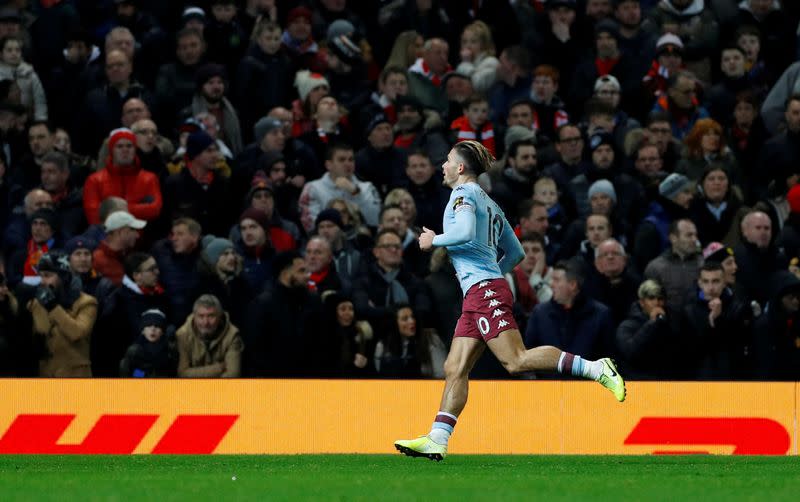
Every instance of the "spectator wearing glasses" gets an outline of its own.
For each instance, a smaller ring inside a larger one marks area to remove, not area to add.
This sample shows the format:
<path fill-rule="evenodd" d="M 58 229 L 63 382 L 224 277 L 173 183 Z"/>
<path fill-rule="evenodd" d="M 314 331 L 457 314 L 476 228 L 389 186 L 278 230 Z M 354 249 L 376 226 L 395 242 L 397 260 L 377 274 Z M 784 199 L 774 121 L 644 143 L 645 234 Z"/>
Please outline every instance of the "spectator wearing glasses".
<path fill-rule="evenodd" d="M 427 320 L 432 310 L 432 302 L 426 286 L 422 281 L 407 270 L 403 263 L 402 238 L 392 230 L 383 230 L 378 233 L 373 250 L 375 261 L 367 266 L 364 274 L 355 281 L 353 296 L 357 311 L 362 312 L 372 322 L 380 323 L 386 319 L 394 306 L 403 303 L 414 305 L 414 309 L 420 319 Z"/>
<path fill-rule="evenodd" d="M 170 148 L 169 152 L 162 151 L 162 141 L 163 137 L 159 135 L 157 126 L 149 117 L 135 121 L 130 128 L 136 137 L 137 153 L 144 170 L 154 173 L 158 178 L 160 184 L 163 184 L 169 174 L 165 160 L 174 149 L 170 143 Z"/>
<path fill-rule="evenodd" d="M 585 174 L 591 164 L 583 159 L 584 139 L 579 128 L 571 124 L 566 124 L 558 128 L 556 135 L 556 140 L 555 147 L 558 154 L 558 161 L 546 167 L 542 174 L 555 180 L 560 190 L 565 191 L 568 189 L 569 183 L 573 178 L 581 174 Z"/>
<path fill-rule="evenodd" d="M 700 105 L 697 96 L 697 81 L 694 75 L 685 71 L 681 71 L 670 76 L 667 82 L 667 89 L 666 94 L 659 97 L 654 106 L 653 111 L 669 113 L 672 136 L 681 140 L 686 137 L 698 120 L 709 117 L 708 111 Z"/>
<path fill-rule="evenodd" d="M 662 112 L 651 112 L 647 118 L 645 136 L 647 140 L 655 145 L 662 160 L 662 167 L 665 172 L 670 173 L 674 171 L 677 164 L 683 156 L 683 149 L 682 145 L 673 135 L 669 114 Z"/>
<path fill-rule="evenodd" d="M 656 200 L 658 193 L 658 187 L 667 175 L 663 168 L 663 160 L 656 145 L 645 138 L 637 146 L 633 155 L 633 168 L 630 175 L 643 186 L 644 190 L 646 203 L 649 204 Z"/>

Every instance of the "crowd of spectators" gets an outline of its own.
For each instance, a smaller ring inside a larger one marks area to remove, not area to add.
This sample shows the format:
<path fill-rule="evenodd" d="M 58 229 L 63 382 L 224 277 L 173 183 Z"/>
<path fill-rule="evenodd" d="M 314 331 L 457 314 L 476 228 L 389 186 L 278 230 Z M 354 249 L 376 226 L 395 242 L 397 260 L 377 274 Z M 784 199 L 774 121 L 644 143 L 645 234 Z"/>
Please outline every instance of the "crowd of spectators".
<path fill-rule="evenodd" d="M 615 356 L 624 375 L 636 379 L 800 379 L 800 3 L 784 0 L 201 0 L 6 0 L 0 7 L 0 375 L 55 377 L 242 377 L 439 378 L 463 297 L 445 249 L 423 254 L 416 240 L 423 225 L 439 233 L 450 190 L 441 185 L 440 166 L 456 141 L 479 140 L 498 160 L 478 181 L 503 209 L 525 249 L 525 258 L 507 277 L 515 297 L 514 313 L 527 346 L 552 345 L 587 358 Z M 475 378 L 506 377 L 488 350 L 473 372 Z"/>

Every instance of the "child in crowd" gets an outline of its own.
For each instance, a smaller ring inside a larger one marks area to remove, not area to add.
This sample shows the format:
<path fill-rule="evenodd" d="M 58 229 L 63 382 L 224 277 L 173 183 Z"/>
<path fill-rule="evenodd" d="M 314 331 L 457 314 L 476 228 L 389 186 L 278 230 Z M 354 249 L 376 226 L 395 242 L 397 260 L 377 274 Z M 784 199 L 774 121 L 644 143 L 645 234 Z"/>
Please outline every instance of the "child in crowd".
<path fill-rule="evenodd" d="M 533 189 L 533 199 L 545 205 L 548 212 L 548 235 L 550 238 L 561 239 L 568 224 L 568 218 L 564 209 L 558 199 L 558 190 L 555 181 L 549 177 L 541 177 L 535 183 Z"/>
<path fill-rule="evenodd" d="M 495 143 L 493 126 L 492 122 L 488 120 L 488 101 L 484 96 L 476 94 L 467 99 L 463 105 L 464 115 L 452 122 L 451 127 L 454 136 L 454 142 L 459 142 L 469 140 L 473 140 L 477 141 L 487 148 L 492 155 L 496 155 Z"/>
<path fill-rule="evenodd" d="M 14 80 L 19 87 L 21 95 L 21 103 L 32 115 L 34 120 L 48 120 L 48 108 L 44 88 L 38 75 L 31 64 L 24 61 L 22 57 L 22 43 L 20 39 L 13 37 L 5 37 L 0 40 L 0 80 Z"/>
<path fill-rule="evenodd" d="M 164 313 L 157 309 L 152 309 L 144 312 L 141 317 L 139 335 L 135 342 L 129 347 L 120 365 L 120 376 L 141 378 L 156 377 L 175 377 L 178 357 L 174 336 L 167 329 L 167 319 Z"/>

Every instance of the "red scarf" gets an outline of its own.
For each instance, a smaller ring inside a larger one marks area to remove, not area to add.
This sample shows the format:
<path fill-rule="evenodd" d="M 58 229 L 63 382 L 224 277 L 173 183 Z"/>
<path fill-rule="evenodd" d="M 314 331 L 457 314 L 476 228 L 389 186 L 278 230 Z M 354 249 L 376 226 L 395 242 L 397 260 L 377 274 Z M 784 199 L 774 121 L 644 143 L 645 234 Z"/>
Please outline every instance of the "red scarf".
<path fill-rule="evenodd" d="M 69 193 L 69 190 L 65 187 L 63 190 L 55 194 L 51 193 L 51 197 L 54 204 L 58 204 L 63 200 L 66 198 Z"/>
<path fill-rule="evenodd" d="M 466 116 L 462 116 L 452 122 L 451 126 L 451 130 L 457 131 L 457 142 L 469 140 L 474 140 L 479 142 L 489 150 L 492 155 L 495 155 L 495 142 L 492 122 L 488 121 L 483 125 L 480 131 L 475 131 L 470 124 Z"/>
<path fill-rule="evenodd" d="M 395 124 L 397 122 L 397 118 L 396 109 L 394 104 L 390 104 L 382 108 L 385 114 L 389 120 L 391 124 Z"/>
<path fill-rule="evenodd" d="M 30 239 L 27 246 L 27 256 L 24 265 L 23 275 L 26 277 L 37 276 L 37 272 L 35 268 L 38 264 L 43 254 L 47 253 L 52 243 L 52 239 L 41 245 L 36 244 L 33 239 Z"/>
<path fill-rule="evenodd" d="M 731 136 L 736 145 L 738 150 L 743 151 L 747 148 L 749 140 L 749 131 L 746 131 L 735 124 L 731 129 Z"/>
<path fill-rule="evenodd" d="M 651 67 L 643 78 L 643 85 L 653 93 L 655 97 L 658 97 L 665 93 L 667 89 L 667 81 L 669 77 L 669 72 L 667 68 L 660 65 L 657 59 L 652 62 Z M 685 66 L 681 64 L 681 69 L 685 69 Z"/>
<path fill-rule="evenodd" d="M 292 102 L 292 112 L 293 116 L 292 131 L 292 137 L 298 137 L 314 129 L 314 122 L 310 119 L 306 117 L 303 108 L 303 104 L 301 100 L 297 99 Z"/>
<path fill-rule="evenodd" d="M 600 77 L 608 75 L 615 66 L 619 61 L 619 58 L 607 59 L 595 58 L 595 66 Z"/>
<path fill-rule="evenodd" d="M 452 66 L 448 64 L 448 65 L 445 71 L 442 75 L 434 74 L 429 67 L 422 58 L 418 58 L 416 62 L 413 64 L 409 70 L 411 72 L 418 73 L 424 76 L 430 80 L 436 87 L 440 86 L 442 81 L 442 77 L 453 70 Z"/>
<path fill-rule="evenodd" d="M 402 149 L 409 149 L 413 143 L 416 137 L 416 133 L 412 133 L 402 134 L 402 133 L 397 135 L 395 140 L 394 145 L 395 146 Z"/>
<path fill-rule="evenodd" d="M 139 286 L 140 289 L 143 295 L 148 296 L 160 295 L 164 294 L 165 290 L 160 284 L 156 284 L 155 286 L 151 287 L 145 287 Z"/>
<path fill-rule="evenodd" d="M 392 125 L 397 122 L 397 117 L 395 105 L 385 95 L 381 94 L 377 100 L 373 98 L 373 101 L 381 107 L 384 113 L 387 117 Z"/>
<path fill-rule="evenodd" d="M 318 272 L 310 274 L 308 285 L 308 290 L 311 292 L 317 292 L 317 286 L 329 275 L 330 269 L 329 265 L 322 270 Z"/>

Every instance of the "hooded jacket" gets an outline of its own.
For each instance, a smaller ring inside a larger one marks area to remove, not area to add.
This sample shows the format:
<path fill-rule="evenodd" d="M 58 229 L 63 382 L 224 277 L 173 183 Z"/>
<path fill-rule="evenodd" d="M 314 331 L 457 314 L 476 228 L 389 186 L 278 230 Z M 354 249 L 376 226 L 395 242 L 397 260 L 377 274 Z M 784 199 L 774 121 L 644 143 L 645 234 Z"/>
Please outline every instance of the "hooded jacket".
<path fill-rule="evenodd" d="M 100 223 L 98 211 L 101 202 L 111 196 L 121 197 L 128 202 L 128 210 L 134 217 L 150 221 L 155 220 L 160 214 L 162 207 L 162 198 L 159 180 L 156 175 L 141 168 L 137 158 L 134 166 L 126 167 L 115 166 L 109 157 L 105 168 L 90 175 L 86 181 L 83 195 L 84 199 L 83 204 L 86 218 L 90 225 Z"/>

